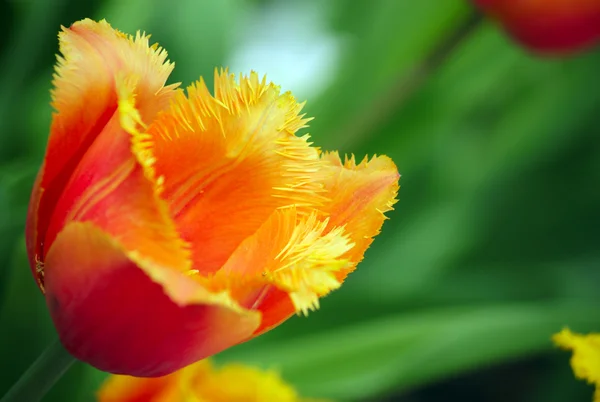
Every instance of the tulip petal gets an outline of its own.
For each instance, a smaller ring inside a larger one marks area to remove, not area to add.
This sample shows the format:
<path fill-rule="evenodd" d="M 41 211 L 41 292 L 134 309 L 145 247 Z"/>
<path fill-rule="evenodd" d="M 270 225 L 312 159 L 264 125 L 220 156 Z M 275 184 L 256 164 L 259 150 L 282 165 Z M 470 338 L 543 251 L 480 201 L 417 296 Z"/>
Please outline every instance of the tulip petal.
<path fill-rule="evenodd" d="M 191 277 L 174 270 L 136 265 L 120 244 L 92 224 L 76 222 L 68 224 L 55 240 L 47 255 L 46 264 L 46 298 L 50 312 L 63 344 L 76 357 L 104 371 L 140 376 L 157 376 L 164 375 L 248 339 L 260 323 L 260 313 L 249 311 L 238 306 L 224 295 L 214 295 L 205 290 Z M 177 303 L 170 297 L 177 294 L 194 302 L 184 306 Z"/>
<path fill-rule="evenodd" d="M 162 184 L 162 196 L 169 204 L 169 208 L 182 238 L 192 244 L 193 268 L 204 275 L 216 272 L 244 239 L 254 233 L 276 208 L 295 205 L 302 214 L 325 203 L 320 176 L 318 150 L 310 147 L 308 136 L 297 137 L 293 134 L 308 122 L 299 114 L 302 107 L 288 92 L 280 96 L 278 87 L 259 80 L 257 73 L 241 78 L 239 85 L 225 70 L 215 76 L 215 96 L 211 95 L 202 80 L 188 88 L 188 97 L 178 93 L 174 106 L 168 111 L 160 114 L 145 133 L 140 136 L 135 149 L 146 154 L 144 158 L 151 160 L 155 175 Z"/>
<path fill-rule="evenodd" d="M 184 273 L 191 270 L 191 259 L 188 245 L 181 239 L 169 214 L 166 203 L 159 197 L 156 183 L 149 180 L 145 169 L 131 152 L 131 135 L 122 128 L 124 121 L 126 126 L 137 117 L 137 110 L 130 105 L 125 108 L 120 108 L 91 145 L 72 174 L 59 199 L 45 237 L 46 247 L 50 247 L 58 233 L 70 222 L 91 222 L 115 239 L 129 252 L 136 257 L 136 262 L 146 265 L 156 265 L 176 270 Z M 124 96 L 132 91 L 120 88 L 118 92 Z M 124 86 L 131 85 L 135 81 L 120 83 Z M 118 103 L 128 102 L 126 98 Z"/>
<path fill-rule="evenodd" d="M 314 213 L 306 217 L 299 216 L 295 208 L 286 208 L 275 211 L 267 221 L 255 234 L 244 240 L 217 274 L 211 278 L 206 286 L 229 289 L 233 297 L 241 304 L 248 308 L 257 309 L 264 314 L 259 331 L 282 322 L 295 312 L 306 314 L 311 310 L 318 308 L 319 298 L 338 288 L 342 283 L 336 278 L 336 272 L 347 270 L 352 263 L 343 257 L 353 246 L 343 228 L 336 228 L 326 232 L 328 224 L 326 219 L 322 221 Z"/>
<path fill-rule="evenodd" d="M 320 168 L 325 177 L 323 184 L 331 201 L 320 209 L 322 214 L 329 217 L 324 219 L 315 214 L 304 217 L 298 215 L 294 208 L 279 209 L 256 233 L 243 241 L 216 275 L 210 279 L 214 283 L 207 285 L 230 289 L 232 296 L 247 308 L 256 308 L 263 313 L 261 324 L 254 335 L 262 333 L 278 325 L 295 312 L 305 313 L 318 307 L 318 299 L 340 286 L 347 275 L 362 259 L 374 236 L 378 234 L 385 219 L 384 213 L 392 209 L 398 189 L 399 176 L 396 167 L 390 159 L 383 156 L 367 159 L 357 165 L 352 157 L 343 164 L 337 153 L 327 153 L 320 158 L 326 164 Z"/>
<path fill-rule="evenodd" d="M 159 402 L 161 397 L 166 393 L 173 377 L 178 375 L 182 370 L 180 370 L 170 375 L 153 378 L 144 378 L 121 375 L 113 375 L 108 378 L 97 393 L 97 402 Z"/>
<path fill-rule="evenodd" d="M 286 291 L 277 288 L 273 286 L 269 286 L 261 296 L 260 301 L 257 305 L 258 310 L 262 313 L 261 325 L 254 331 L 253 338 L 267 332 L 281 324 L 291 316 L 297 312 L 297 309 L 289 295 Z"/>
<path fill-rule="evenodd" d="M 45 160 L 32 195 L 27 226 L 28 251 L 33 267 L 44 258 L 44 243 L 46 248 L 50 245 L 46 238 L 46 232 L 60 196 L 71 175 L 87 150 L 115 115 L 119 106 L 117 88 L 119 80 L 135 78 L 136 82 L 136 105 L 143 120 L 150 121 L 158 111 L 166 107 L 173 94 L 174 86 L 163 87 L 174 65 L 166 61 L 167 54 L 163 49 L 148 44 L 148 36 L 138 33 L 134 38 L 115 30 L 105 21 L 97 22 L 84 19 L 59 33 L 60 50 L 63 56 L 58 56 L 52 96 L 55 110 Z M 38 281 L 42 282 L 38 273 Z"/>
<path fill-rule="evenodd" d="M 571 332 L 567 327 L 553 336 L 553 340 L 556 345 L 566 350 L 572 350 L 573 352 L 570 362 L 573 371 L 576 377 L 596 386 L 594 397 L 595 402 L 600 401 L 600 334 L 596 333 L 586 334 L 580 334 Z"/>
<path fill-rule="evenodd" d="M 198 402 L 266 402 L 327 402 L 323 399 L 301 398 L 294 388 L 285 382 L 275 370 L 261 370 L 255 367 L 243 365 L 238 363 L 230 363 L 220 367 L 215 367 L 210 360 L 206 359 L 185 368 L 171 375 L 159 378 L 139 378 L 127 376 L 111 376 L 102 386 L 98 393 L 98 402 L 175 402 L 179 401 Z"/>
<path fill-rule="evenodd" d="M 174 65 L 167 61 L 167 53 L 160 47 L 149 45 L 149 37 L 138 32 L 134 38 L 115 30 L 105 21 L 95 22 L 88 19 L 73 24 L 70 28 L 64 28 L 59 36 L 60 48 L 63 57 L 59 57 L 54 81 L 53 106 L 56 110 L 51 130 L 46 159 L 45 183 L 51 182 L 80 150 L 87 143 L 95 137 L 116 111 L 118 101 L 116 87 L 116 80 L 119 75 L 137 76 L 140 80 L 137 97 L 137 105 L 146 121 L 150 121 L 154 114 L 165 107 L 172 95 L 172 87 L 163 87 Z"/>
<path fill-rule="evenodd" d="M 304 401 L 292 386 L 284 382 L 279 373 L 273 370 L 261 370 L 257 368 L 237 363 L 230 363 L 221 367 L 213 369 L 210 375 L 199 376 L 195 377 L 196 383 L 192 386 L 201 401 L 222 402 L 236 401 L 253 402 L 269 401 L 286 402 L 299 402 Z"/>
<path fill-rule="evenodd" d="M 504 25 L 508 32 L 519 41 L 532 50 L 542 53 L 551 54 L 561 54 L 570 53 L 587 48 L 600 40 L 600 2 L 596 0 L 516 0 L 512 1 L 498 0 L 475 0 L 474 2 L 485 12 Z"/>
<path fill-rule="evenodd" d="M 362 260 L 365 252 L 372 242 L 374 237 L 379 233 L 385 219 L 384 213 L 393 209 L 399 187 L 398 182 L 400 176 L 392 160 L 385 156 L 376 156 L 370 159 L 366 158 L 357 166 L 353 156 L 342 163 L 337 152 L 322 154 L 322 160 L 329 162 L 327 178 L 324 183 L 328 197 L 333 201 L 323 209 L 329 217 L 329 228 L 343 226 L 355 245 L 346 255 L 355 265 Z"/>
<path fill-rule="evenodd" d="M 42 177 L 42 170 L 40 170 L 37 175 L 33 185 L 32 192 L 30 198 L 30 202 L 28 206 L 27 218 L 25 228 L 25 234 L 26 246 L 30 269 L 37 284 L 41 291 L 44 292 L 44 272 L 42 258 L 43 243 L 39 243 L 37 225 L 38 221 L 38 212 L 39 204 L 43 191 L 40 185 Z"/>

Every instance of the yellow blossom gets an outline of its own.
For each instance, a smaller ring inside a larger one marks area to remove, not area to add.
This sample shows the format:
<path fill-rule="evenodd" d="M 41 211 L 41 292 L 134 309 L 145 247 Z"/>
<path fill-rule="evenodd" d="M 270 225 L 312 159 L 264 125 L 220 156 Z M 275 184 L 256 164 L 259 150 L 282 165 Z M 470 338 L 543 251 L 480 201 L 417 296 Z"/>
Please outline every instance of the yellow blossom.
<path fill-rule="evenodd" d="M 595 333 L 584 335 L 571 332 L 569 329 L 565 328 L 561 332 L 554 335 L 553 340 L 557 346 L 567 350 L 572 350 L 573 354 L 570 361 L 573 371 L 576 377 L 596 386 L 596 390 L 594 396 L 594 402 L 600 402 L 600 334 Z"/>
<path fill-rule="evenodd" d="M 293 387 L 285 382 L 275 370 L 261 370 L 257 368 L 237 363 L 226 364 L 219 368 L 206 359 L 166 376 L 154 378 L 141 378 L 122 375 L 111 375 L 98 392 L 98 402 L 256 402 L 327 402 L 326 400 L 301 398 Z"/>

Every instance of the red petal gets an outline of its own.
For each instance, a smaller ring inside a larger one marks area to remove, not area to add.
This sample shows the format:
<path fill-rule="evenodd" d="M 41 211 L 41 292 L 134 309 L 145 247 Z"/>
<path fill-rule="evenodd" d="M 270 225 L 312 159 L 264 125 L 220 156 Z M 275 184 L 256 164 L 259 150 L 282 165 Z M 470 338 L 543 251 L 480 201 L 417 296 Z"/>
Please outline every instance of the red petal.
<path fill-rule="evenodd" d="M 180 239 L 164 203 L 158 197 L 154 183 L 147 179 L 142 168 L 131 152 L 130 135 L 124 132 L 119 123 L 119 116 L 115 115 L 85 154 L 62 193 L 53 214 L 46 236 L 46 249 L 52 246 L 54 239 L 64 226 L 74 221 L 91 222 L 115 239 L 128 251 L 137 253 L 143 259 L 162 266 L 185 272 L 191 269 L 188 246 Z"/>
<path fill-rule="evenodd" d="M 475 0 L 476 4 L 480 6 L 484 11 L 502 23 L 508 32 L 524 45 L 532 50 L 543 53 L 559 54 L 574 52 L 592 46 L 600 40 L 600 2 L 596 0 Z"/>
<path fill-rule="evenodd" d="M 259 325 L 259 314 L 217 302 L 217 297 L 197 298 L 194 303 L 184 306 L 176 304 L 165 292 L 160 284 L 156 283 L 141 269 L 132 262 L 116 242 L 89 223 L 71 223 L 59 234 L 48 253 L 46 263 L 46 299 L 61 340 L 67 349 L 76 357 L 104 371 L 137 376 L 158 376 L 165 375 L 247 339 Z M 170 292 L 177 293 L 177 288 L 185 288 L 179 293 L 190 294 L 189 289 L 196 289 L 199 296 L 204 293 L 191 277 L 172 271 L 165 271 L 160 274 L 155 271 L 155 275 L 167 283 Z"/>

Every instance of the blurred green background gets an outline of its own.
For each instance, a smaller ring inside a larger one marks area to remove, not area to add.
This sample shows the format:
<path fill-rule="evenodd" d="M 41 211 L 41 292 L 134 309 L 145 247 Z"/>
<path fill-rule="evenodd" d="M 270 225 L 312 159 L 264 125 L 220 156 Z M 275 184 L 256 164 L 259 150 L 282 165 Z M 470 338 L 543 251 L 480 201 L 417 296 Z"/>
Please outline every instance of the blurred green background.
<path fill-rule="evenodd" d="M 568 365 L 569 354 L 554 349 L 549 337 L 565 325 L 582 332 L 600 329 L 599 292 L 600 264 L 600 51 L 562 60 L 537 59 L 513 44 L 495 25 L 479 17 L 466 0 L 279 0 L 116 0 L 94 1 L 62 0 L 5 0 L 0 3 L 0 335 L 0 394 L 4 393 L 55 336 L 42 297 L 30 275 L 24 251 L 23 229 L 31 183 L 42 159 L 50 121 L 49 90 L 59 27 L 85 17 L 104 18 L 125 32 L 146 31 L 167 50 L 177 66 L 171 80 L 188 84 L 202 75 L 211 82 L 214 66 L 229 66 L 234 73 L 254 69 L 307 101 L 307 112 L 315 118 L 309 130 L 317 146 L 357 154 L 386 153 L 394 159 L 402 175 L 399 202 L 359 269 L 308 318 L 296 317 L 266 335 L 220 354 L 218 361 L 240 360 L 280 370 L 304 395 L 329 397 L 344 401 L 591 401 L 592 388 L 574 379 Z M 105 374 L 77 363 L 50 393 L 45 401 L 89 401 Z"/>

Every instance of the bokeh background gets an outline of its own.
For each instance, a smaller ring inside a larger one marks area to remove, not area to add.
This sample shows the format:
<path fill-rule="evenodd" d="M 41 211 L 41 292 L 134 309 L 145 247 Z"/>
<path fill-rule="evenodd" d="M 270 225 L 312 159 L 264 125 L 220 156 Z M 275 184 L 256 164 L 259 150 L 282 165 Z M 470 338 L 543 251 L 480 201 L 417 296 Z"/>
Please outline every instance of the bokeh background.
<path fill-rule="evenodd" d="M 550 335 L 567 325 L 578 331 L 600 330 L 599 292 L 600 276 L 600 51 L 593 51 L 567 59 L 543 59 L 532 56 L 511 42 L 497 26 L 479 16 L 466 0 L 214 0 L 104 0 L 4 0 L 0 2 L 0 290 L 0 395 L 4 392 L 55 337 L 44 301 L 29 273 L 24 250 L 23 228 L 30 188 L 44 152 L 51 115 L 49 91 L 59 27 L 85 17 L 104 18 L 126 33 L 144 30 L 167 49 L 176 66 L 171 82 L 191 83 L 201 75 L 211 82 L 214 67 L 228 65 L 233 72 L 256 70 L 308 102 L 306 109 L 315 118 L 309 130 L 317 146 L 358 155 L 386 153 L 395 160 L 402 175 L 399 202 L 359 269 L 308 318 L 296 317 L 264 336 L 220 354 L 217 361 L 239 360 L 278 370 L 305 395 L 328 397 L 343 401 L 590 401 L 593 389 L 573 378 L 566 353 L 555 350 Z M 89 401 L 105 375 L 83 364 L 76 364 L 44 401 Z"/>

